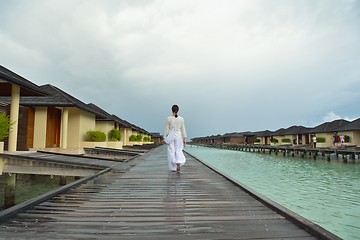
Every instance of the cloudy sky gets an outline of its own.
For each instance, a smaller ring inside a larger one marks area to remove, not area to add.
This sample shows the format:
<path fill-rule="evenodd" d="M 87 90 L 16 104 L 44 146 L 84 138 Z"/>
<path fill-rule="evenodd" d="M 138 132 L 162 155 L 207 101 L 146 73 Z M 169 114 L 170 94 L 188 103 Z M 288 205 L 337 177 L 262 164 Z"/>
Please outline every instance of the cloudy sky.
<path fill-rule="evenodd" d="M 180 113 L 185 119 L 189 138 L 230 132 L 270 130 L 297 125 L 313 127 L 321 123 L 339 118 L 351 119 L 360 118 L 360 1 L 352 0 L 169 0 L 62 0 L 16 0 L 12 1 L 0 0 L 0 64 L 39 85 L 51 83 L 86 103 L 92 103 L 151 132 L 162 132 L 172 104 L 180 105 Z"/>

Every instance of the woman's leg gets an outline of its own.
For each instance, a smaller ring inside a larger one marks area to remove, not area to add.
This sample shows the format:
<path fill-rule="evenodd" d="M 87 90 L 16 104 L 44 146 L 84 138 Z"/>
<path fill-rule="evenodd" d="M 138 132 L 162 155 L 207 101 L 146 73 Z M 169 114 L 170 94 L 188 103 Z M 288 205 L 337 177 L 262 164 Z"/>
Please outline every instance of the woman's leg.
<path fill-rule="evenodd" d="M 168 166 L 170 171 L 176 171 L 175 154 L 175 145 L 174 141 L 169 144 L 168 143 L 167 152 Z"/>
<path fill-rule="evenodd" d="M 175 148 L 175 163 L 177 163 L 181 165 L 184 165 L 186 161 L 186 159 L 183 153 L 183 147 L 184 149 L 183 141 L 181 137 L 177 137 L 179 138 L 175 138 L 175 144 L 174 142 Z"/>

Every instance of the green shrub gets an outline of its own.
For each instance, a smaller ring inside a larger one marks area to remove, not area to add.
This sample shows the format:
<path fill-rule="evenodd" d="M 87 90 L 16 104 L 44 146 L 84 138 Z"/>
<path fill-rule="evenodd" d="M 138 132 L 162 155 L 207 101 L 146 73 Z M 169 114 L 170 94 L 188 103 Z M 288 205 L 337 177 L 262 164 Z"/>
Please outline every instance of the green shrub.
<path fill-rule="evenodd" d="M 133 135 L 135 134 L 131 135 L 129 138 L 129 141 L 136 141 L 137 137 L 137 135 Z"/>
<path fill-rule="evenodd" d="M 152 141 L 151 137 L 146 137 L 146 135 L 143 139 L 144 142 L 151 142 Z"/>
<path fill-rule="evenodd" d="M 257 138 L 253 141 L 256 143 L 260 143 L 261 141 L 261 140 Z"/>
<path fill-rule="evenodd" d="M 281 143 L 291 143 L 291 139 L 287 138 L 283 138 L 281 141 L 283 142 Z"/>
<path fill-rule="evenodd" d="M 275 144 L 279 142 L 278 141 L 276 138 L 272 138 L 271 137 L 270 142 Z"/>
<path fill-rule="evenodd" d="M 108 136 L 109 140 L 112 141 L 120 141 L 121 139 L 121 131 L 117 129 L 113 129 L 109 131 Z"/>
<path fill-rule="evenodd" d="M 88 138 L 89 141 L 94 142 L 105 142 L 106 140 L 106 134 L 104 132 L 100 131 L 88 131 L 86 134 Z"/>
<path fill-rule="evenodd" d="M 316 142 L 319 143 L 325 143 L 326 142 L 326 138 L 324 137 L 316 137 Z"/>
<path fill-rule="evenodd" d="M 351 141 L 351 140 L 350 136 L 346 135 L 344 137 L 345 142 L 347 142 L 347 143 Z"/>
<path fill-rule="evenodd" d="M 142 135 L 137 135 L 136 137 L 136 141 L 139 142 L 141 142 L 143 138 Z"/>
<path fill-rule="evenodd" d="M 7 113 L 1 113 L 0 116 L 0 141 L 1 141 L 8 137 L 10 132 L 11 125 L 15 124 L 11 122 L 9 117 L 5 114 Z"/>

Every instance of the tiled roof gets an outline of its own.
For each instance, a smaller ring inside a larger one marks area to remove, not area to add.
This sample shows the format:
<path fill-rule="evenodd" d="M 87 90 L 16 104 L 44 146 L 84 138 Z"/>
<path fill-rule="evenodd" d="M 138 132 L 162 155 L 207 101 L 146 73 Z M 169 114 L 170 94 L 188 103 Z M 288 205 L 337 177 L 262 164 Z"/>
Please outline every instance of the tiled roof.
<path fill-rule="evenodd" d="M 101 115 L 105 117 L 99 119 L 100 120 L 111 121 L 115 121 L 115 120 L 112 115 L 107 112 L 101 108 L 94 104 L 92 103 L 87 104 L 88 107 L 97 112 Z M 98 114 L 96 117 L 98 121 L 98 116 Z"/>
<path fill-rule="evenodd" d="M 266 136 L 270 136 L 272 133 L 273 132 L 269 130 L 266 130 L 262 131 L 254 132 L 255 136 L 260 137 Z"/>
<path fill-rule="evenodd" d="M 338 129 L 340 131 L 349 131 L 360 130 L 360 118 L 357 119 L 343 126 Z"/>
<path fill-rule="evenodd" d="M 125 120 L 120 118 L 115 115 L 112 115 L 117 121 L 125 127 L 130 128 L 132 128 L 132 130 L 138 131 L 138 132 L 150 135 L 150 133 L 142 128 Z"/>
<path fill-rule="evenodd" d="M 270 136 L 278 136 L 285 135 L 285 133 L 286 129 L 282 128 L 279 129 L 271 133 Z"/>
<path fill-rule="evenodd" d="M 290 127 L 286 129 L 285 128 L 284 135 L 288 135 L 303 134 L 308 133 L 311 128 L 307 128 L 302 126 L 292 126 Z"/>
<path fill-rule="evenodd" d="M 131 128 L 131 127 L 128 123 L 128 122 L 115 115 L 112 115 L 112 116 L 115 120 L 117 122 L 121 125 L 120 126 L 127 128 Z"/>
<path fill-rule="evenodd" d="M 225 137 L 243 137 L 243 134 L 242 133 L 234 132 L 232 133 L 226 133 L 222 136 Z"/>
<path fill-rule="evenodd" d="M 227 133 L 222 136 L 223 137 L 238 137 L 242 138 L 245 137 L 250 137 L 255 136 L 255 133 L 248 131 L 244 132 L 241 132 Z M 213 137 L 212 135 L 211 137 Z"/>
<path fill-rule="evenodd" d="M 149 134 L 147 131 L 139 127 L 124 120 L 120 118 L 113 114 L 110 114 L 96 105 L 92 103 L 91 103 L 87 106 L 102 115 L 106 117 L 102 119 L 99 120 L 108 121 L 113 121 L 119 124 L 123 127 L 130 127 L 137 131 L 141 132 L 142 133 Z"/>
<path fill-rule="evenodd" d="M 157 133 L 150 133 L 150 134 L 152 138 L 156 138 L 161 137 L 160 133 L 156 132 Z"/>
<path fill-rule="evenodd" d="M 92 109 L 86 104 L 65 92 L 54 86 L 48 84 L 46 85 L 40 86 L 40 89 L 48 95 L 46 96 L 22 96 L 20 99 L 20 104 L 26 106 L 46 106 L 69 107 L 76 107 L 88 112 L 94 113 L 98 117 L 102 118 L 102 119 L 107 117 L 101 113 L 96 111 Z"/>
<path fill-rule="evenodd" d="M 1 64 L 0 67 L 0 79 L 6 80 L 7 82 L 12 83 L 13 83 L 20 86 L 22 88 L 26 88 L 27 90 L 31 90 L 33 94 L 38 95 L 44 95 L 44 92 L 35 84 L 21 76 L 4 67 Z"/>
<path fill-rule="evenodd" d="M 335 120 L 331 122 L 326 122 L 317 126 L 310 130 L 308 131 L 312 133 L 317 133 L 332 132 L 339 131 L 340 128 L 343 127 L 349 123 L 349 121 L 341 119 L 337 120 Z"/>

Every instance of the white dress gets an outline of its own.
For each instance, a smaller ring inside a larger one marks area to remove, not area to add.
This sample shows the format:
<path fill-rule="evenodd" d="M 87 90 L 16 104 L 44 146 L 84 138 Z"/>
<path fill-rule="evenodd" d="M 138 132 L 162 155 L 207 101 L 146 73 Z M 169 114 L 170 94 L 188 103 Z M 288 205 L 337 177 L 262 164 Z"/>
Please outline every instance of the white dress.
<path fill-rule="evenodd" d="M 166 136 L 174 126 L 175 124 L 175 136 L 173 141 L 169 144 L 168 145 L 167 150 L 167 154 L 169 170 L 172 171 L 176 171 L 176 164 L 184 165 L 186 161 L 186 159 L 182 151 L 184 147 L 183 140 L 186 136 L 186 131 L 185 127 L 184 120 L 182 117 L 178 116 L 178 118 L 175 118 L 175 116 L 171 116 L 167 118 L 167 120 L 164 131 L 164 136 Z"/>

